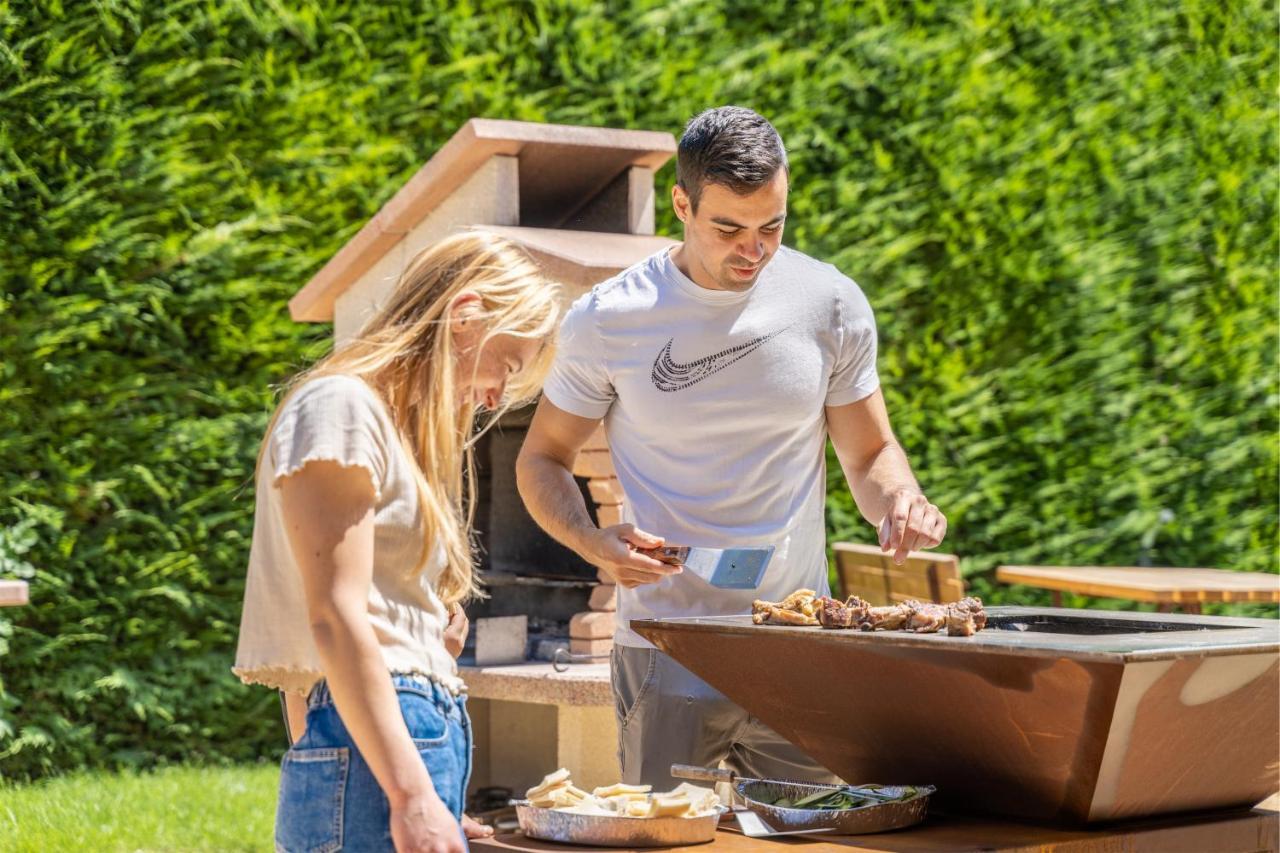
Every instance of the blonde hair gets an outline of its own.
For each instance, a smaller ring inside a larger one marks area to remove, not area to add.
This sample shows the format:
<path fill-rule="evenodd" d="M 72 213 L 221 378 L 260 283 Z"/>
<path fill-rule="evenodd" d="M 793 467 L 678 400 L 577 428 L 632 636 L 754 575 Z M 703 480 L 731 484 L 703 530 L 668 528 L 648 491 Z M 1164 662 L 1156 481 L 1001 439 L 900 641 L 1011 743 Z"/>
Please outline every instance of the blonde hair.
<path fill-rule="evenodd" d="M 482 231 L 470 231 L 451 236 L 418 253 L 404 270 L 386 305 L 373 316 L 357 336 L 294 377 L 268 425 L 259 461 L 282 408 L 292 394 L 308 380 L 338 374 L 362 378 L 380 398 L 392 416 L 417 482 L 423 525 L 423 549 L 414 573 L 424 570 L 437 542 L 444 547 L 445 566 L 434 588 L 446 605 L 480 596 L 473 566 L 474 550 L 470 533 L 476 494 L 473 451 L 475 441 L 510 407 L 534 400 L 550 368 L 561 307 L 560 287 L 546 278 L 524 252 L 505 239 Z M 449 324 L 449 307 L 466 291 L 478 295 L 485 332 L 480 347 L 499 334 L 544 341 L 536 357 L 508 382 L 502 401 L 477 432 L 474 402 L 460 402 L 455 389 L 455 354 Z"/>

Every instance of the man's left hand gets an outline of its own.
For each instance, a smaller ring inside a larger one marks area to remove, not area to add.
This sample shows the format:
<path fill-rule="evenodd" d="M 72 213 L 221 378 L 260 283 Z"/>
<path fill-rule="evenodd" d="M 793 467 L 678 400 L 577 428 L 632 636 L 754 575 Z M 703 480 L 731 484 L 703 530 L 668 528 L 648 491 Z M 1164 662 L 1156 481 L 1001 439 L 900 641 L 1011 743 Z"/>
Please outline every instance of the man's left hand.
<path fill-rule="evenodd" d="M 900 565 L 904 563 L 910 551 L 932 548 L 941 543 L 947 531 L 947 520 L 938 507 L 929 502 L 923 493 L 916 489 L 899 489 L 892 497 L 889 512 L 880 525 L 879 534 L 880 547 L 887 552 L 892 550 L 894 563 Z"/>

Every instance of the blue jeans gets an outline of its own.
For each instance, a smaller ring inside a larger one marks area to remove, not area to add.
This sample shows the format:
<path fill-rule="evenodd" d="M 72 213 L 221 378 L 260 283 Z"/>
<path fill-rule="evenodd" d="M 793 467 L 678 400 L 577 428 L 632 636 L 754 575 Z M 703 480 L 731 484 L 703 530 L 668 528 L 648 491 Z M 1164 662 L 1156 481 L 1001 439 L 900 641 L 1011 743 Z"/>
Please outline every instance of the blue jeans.
<path fill-rule="evenodd" d="M 328 853 L 335 851 L 392 851 L 389 802 L 336 710 L 326 681 L 320 681 L 310 692 L 304 735 L 285 753 L 282 763 L 275 831 L 275 849 L 289 853 Z M 472 733 L 464 696 L 455 696 L 433 682 L 417 676 L 395 675 L 391 676 L 405 721 L 437 793 L 456 818 L 460 821 L 471 770 Z"/>

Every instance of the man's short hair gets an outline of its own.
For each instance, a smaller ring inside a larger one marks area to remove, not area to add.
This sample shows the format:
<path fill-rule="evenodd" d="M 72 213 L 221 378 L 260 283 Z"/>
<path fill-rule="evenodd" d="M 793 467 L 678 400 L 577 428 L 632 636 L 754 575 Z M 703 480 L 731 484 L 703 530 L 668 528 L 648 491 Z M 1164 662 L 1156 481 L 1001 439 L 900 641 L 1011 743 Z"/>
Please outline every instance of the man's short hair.
<path fill-rule="evenodd" d="M 755 191 L 772 181 L 779 169 L 789 170 L 785 149 L 778 133 L 767 119 L 750 109 L 734 106 L 724 106 L 704 111 L 689 121 L 678 145 L 677 162 L 677 182 L 688 196 L 695 212 L 703 187 L 709 183 L 720 184 L 744 196 Z"/>

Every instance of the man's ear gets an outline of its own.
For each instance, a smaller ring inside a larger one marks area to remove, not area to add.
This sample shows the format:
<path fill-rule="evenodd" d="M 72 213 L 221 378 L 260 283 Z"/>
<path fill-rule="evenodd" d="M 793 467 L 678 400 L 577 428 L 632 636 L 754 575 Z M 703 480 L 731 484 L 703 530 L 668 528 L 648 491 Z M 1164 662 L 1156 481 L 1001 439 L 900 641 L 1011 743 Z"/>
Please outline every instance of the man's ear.
<path fill-rule="evenodd" d="M 692 216 L 692 207 L 690 199 L 683 187 L 678 184 L 674 184 L 672 188 L 672 200 L 673 208 L 677 217 L 687 225 Z"/>

